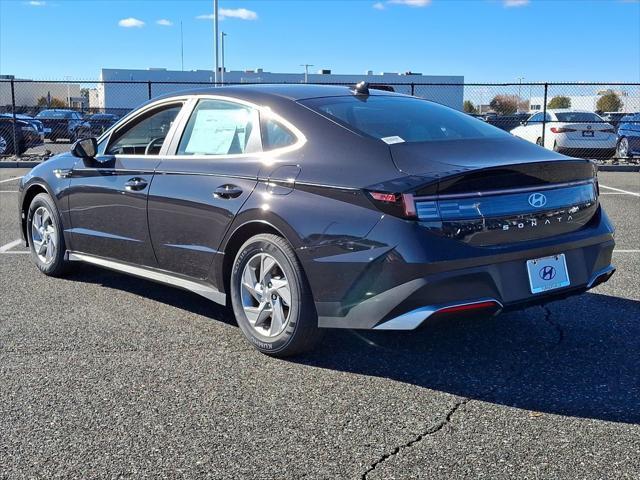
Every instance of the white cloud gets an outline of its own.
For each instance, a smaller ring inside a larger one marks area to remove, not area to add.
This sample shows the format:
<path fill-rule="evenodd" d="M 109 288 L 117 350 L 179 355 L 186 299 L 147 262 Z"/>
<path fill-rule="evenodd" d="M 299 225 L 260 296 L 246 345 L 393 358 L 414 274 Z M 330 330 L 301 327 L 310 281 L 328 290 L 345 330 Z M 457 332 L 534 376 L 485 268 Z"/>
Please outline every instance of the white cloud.
<path fill-rule="evenodd" d="M 389 2 L 387 3 L 393 4 L 404 5 L 414 7 L 423 7 L 428 6 L 431 2 L 431 0 L 389 0 Z"/>
<path fill-rule="evenodd" d="M 165 19 L 160 19 L 156 21 L 157 24 L 163 26 L 172 26 L 173 24 L 174 23 L 169 20 Z"/>
<path fill-rule="evenodd" d="M 144 26 L 145 22 L 140 20 L 133 17 L 127 17 L 129 18 L 121 19 L 118 23 L 119 27 L 130 28 L 140 28 Z"/>
<path fill-rule="evenodd" d="M 256 20 L 258 17 L 257 12 L 243 8 L 234 9 L 230 9 L 220 8 L 219 11 L 219 16 L 220 20 L 224 20 L 226 18 L 235 18 L 245 20 Z M 208 20 L 213 20 L 214 16 L 213 14 L 204 14 L 196 17 L 197 19 Z"/>
<path fill-rule="evenodd" d="M 31 6 L 46 6 L 46 1 L 36 0 L 30 0 L 32 1 L 26 2 L 26 3 Z"/>
<path fill-rule="evenodd" d="M 528 2 L 531 0 L 503 0 L 503 3 L 505 7 L 520 7 L 525 6 L 530 3 Z"/>
<path fill-rule="evenodd" d="M 384 4 L 381 2 L 377 2 L 373 4 L 373 8 L 379 10 L 384 10 L 385 8 Z"/>

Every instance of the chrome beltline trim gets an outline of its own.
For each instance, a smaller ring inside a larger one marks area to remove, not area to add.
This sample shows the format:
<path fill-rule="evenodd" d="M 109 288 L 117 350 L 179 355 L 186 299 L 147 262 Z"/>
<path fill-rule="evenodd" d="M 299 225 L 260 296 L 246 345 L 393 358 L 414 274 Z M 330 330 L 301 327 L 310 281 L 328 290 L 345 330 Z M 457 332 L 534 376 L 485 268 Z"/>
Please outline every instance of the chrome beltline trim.
<path fill-rule="evenodd" d="M 124 273 L 180 288 L 200 295 L 221 305 L 226 305 L 226 295 L 211 286 L 172 275 L 170 273 L 148 268 L 136 266 L 88 254 L 67 251 L 68 261 L 80 261 Z"/>

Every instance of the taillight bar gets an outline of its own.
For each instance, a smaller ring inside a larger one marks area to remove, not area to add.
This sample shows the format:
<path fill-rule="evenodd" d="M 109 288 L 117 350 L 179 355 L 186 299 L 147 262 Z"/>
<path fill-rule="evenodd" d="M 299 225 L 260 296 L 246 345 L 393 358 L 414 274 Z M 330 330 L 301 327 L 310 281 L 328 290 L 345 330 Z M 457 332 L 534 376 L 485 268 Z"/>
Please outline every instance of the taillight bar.
<path fill-rule="evenodd" d="M 376 191 L 366 191 L 366 192 L 376 205 L 378 208 L 387 213 L 404 218 L 411 219 L 416 219 L 417 217 L 416 207 L 414 197 L 412 194 L 402 193 L 395 193 Z"/>

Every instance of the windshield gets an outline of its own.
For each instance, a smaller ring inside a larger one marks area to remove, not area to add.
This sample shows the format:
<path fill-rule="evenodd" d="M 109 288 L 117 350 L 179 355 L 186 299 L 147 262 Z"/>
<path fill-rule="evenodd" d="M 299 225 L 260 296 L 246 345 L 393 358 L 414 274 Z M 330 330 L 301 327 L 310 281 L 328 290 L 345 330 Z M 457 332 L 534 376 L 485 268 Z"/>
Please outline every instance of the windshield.
<path fill-rule="evenodd" d="M 36 118 L 41 118 L 62 119 L 67 119 L 72 118 L 73 112 L 45 110 L 37 114 Z"/>
<path fill-rule="evenodd" d="M 353 96 L 316 98 L 300 101 L 305 105 L 326 116 L 335 120 L 351 129 L 389 143 L 409 143 L 448 140 L 490 138 L 509 136 L 509 134 L 480 120 L 448 107 L 413 97 L 391 96 Z"/>
<path fill-rule="evenodd" d="M 556 116 L 559 122 L 603 122 L 603 119 L 597 115 L 593 113 L 585 112 L 557 112 Z"/>

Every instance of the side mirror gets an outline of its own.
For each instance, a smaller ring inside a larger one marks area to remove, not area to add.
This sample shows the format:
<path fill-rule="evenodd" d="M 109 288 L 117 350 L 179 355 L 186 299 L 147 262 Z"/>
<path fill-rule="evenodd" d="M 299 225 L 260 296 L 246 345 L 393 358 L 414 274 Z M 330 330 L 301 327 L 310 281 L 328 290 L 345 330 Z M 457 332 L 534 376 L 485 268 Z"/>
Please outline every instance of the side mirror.
<path fill-rule="evenodd" d="M 97 153 L 97 141 L 94 137 L 77 140 L 73 145 L 71 151 L 72 155 L 79 158 L 94 158 Z"/>

